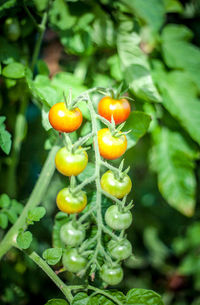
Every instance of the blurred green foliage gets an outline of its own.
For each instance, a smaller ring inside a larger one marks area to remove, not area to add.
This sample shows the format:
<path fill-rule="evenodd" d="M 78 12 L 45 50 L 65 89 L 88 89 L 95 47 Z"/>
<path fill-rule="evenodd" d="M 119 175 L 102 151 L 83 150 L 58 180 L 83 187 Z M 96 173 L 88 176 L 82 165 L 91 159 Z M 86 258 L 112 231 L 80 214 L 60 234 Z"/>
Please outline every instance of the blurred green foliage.
<path fill-rule="evenodd" d="M 198 207 L 200 178 L 199 154 L 200 134 L 200 27 L 199 23 L 200 11 L 200 0 L 117 0 L 84 1 L 78 0 L 58 0 L 50 1 L 50 7 L 48 0 L 3 0 L 0 4 L 0 23 L 4 25 L 8 18 L 17 19 L 20 26 L 19 37 L 14 41 L 7 33 L 4 26 L 0 28 L 0 110 L 3 116 L 0 122 L 0 145 L 2 149 L 0 165 L 0 191 L 9 195 L 7 199 L 2 194 L 0 200 L 0 226 L 4 229 L 11 224 L 20 212 L 21 205 L 18 201 L 25 203 L 38 176 L 46 155 L 45 149 L 49 150 L 55 138 L 47 119 L 49 107 L 63 99 L 63 90 L 67 94 L 70 87 L 75 97 L 85 90 L 94 86 L 117 87 L 124 81 L 124 88 L 129 87 L 128 92 L 135 101 L 131 103 L 133 111 L 127 124 L 128 128 L 132 128 L 132 136 L 129 140 L 129 149 L 126 154 L 126 164 L 131 166 L 130 174 L 133 182 L 133 191 L 130 196 L 134 198 L 135 206 L 133 213 L 134 223 L 127 235 L 132 242 L 135 256 L 126 261 L 126 276 L 122 288 L 125 292 L 132 288 L 144 288 L 153 289 L 164 295 L 164 304 L 169 305 L 200 305 L 200 212 Z M 14 249 L 8 253 L 5 261 L 1 262 L 0 289 L 0 304 L 45 304 L 47 299 L 61 297 L 52 283 L 24 256 Z M 52 246 L 52 237 L 53 217 L 56 213 L 55 204 L 55 194 L 65 183 L 64 179 L 55 174 L 43 203 L 47 212 L 40 225 L 34 224 L 31 229 L 33 240 L 31 247 L 39 249 L 39 253 Z M 34 47 L 38 38 L 38 32 L 36 26 L 47 9 L 49 9 L 49 19 L 33 81 L 31 71 L 26 67 L 31 63 Z M 81 136 L 90 130 L 90 117 L 83 101 L 80 106 L 84 116 L 85 124 L 80 131 Z M 100 96 L 96 95 L 93 101 L 97 107 Z M 91 163 L 85 173 L 90 176 L 92 169 Z M 136 144 L 139 139 L 146 131 L 150 123 L 148 133 Z M 6 213 L 8 204 L 12 206 L 10 214 Z M 79 180 L 83 181 L 86 177 L 80 175 Z M 10 155 L 11 140 L 10 133 L 13 141 Z M 4 232 L 0 230 L 0 238 Z M 69 275 L 62 275 L 68 279 Z"/>

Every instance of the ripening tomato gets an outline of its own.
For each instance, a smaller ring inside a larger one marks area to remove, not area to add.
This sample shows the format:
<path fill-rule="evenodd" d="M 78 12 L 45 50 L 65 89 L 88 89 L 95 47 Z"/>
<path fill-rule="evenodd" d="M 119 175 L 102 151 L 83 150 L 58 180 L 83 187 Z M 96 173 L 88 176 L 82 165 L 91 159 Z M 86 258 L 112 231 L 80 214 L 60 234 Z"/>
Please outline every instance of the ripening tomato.
<path fill-rule="evenodd" d="M 130 114 L 131 110 L 130 104 L 129 104 L 128 100 L 124 98 L 120 99 L 114 99 L 108 96 L 102 98 L 99 103 L 98 106 L 98 111 L 100 115 L 111 122 L 112 115 L 115 122 L 115 124 L 120 124 L 125 121 L 126 121 Z"/>
<path fill-rule="evenodd" d="M 107 225 L 111 228 L 115 230 L 124 230 L 128 228 L 131 225 L 132 221 L 132 215 L 130 211 L 122 212 L 119 209 L 117 205 L 112 205 L 106 210 L 105 217 L 105 221 Z"/>
<path fill-rule="evenodd" d="M 62 260 L 63 264 L 64 267 L 70 272 L 77 273 L 84 269 L 84 266 L 85 268 L 87 262 L 85 258 L 80 255 L 77 250 L 78 249 L 73 248 L 64 252 Z"/>
<path fill-rule="evenodd" d="M 103 175 L 101 178 L 101 186 L 103 190 L 117 198 L 122 198 L 130 192 L 132 187 L 132 183 L 130 178 L 126 173 L 124 176 L 121 180 L 116 179 L 114 173 L 110 170 L 103 174 Z"/>
<path fill-rule="evenodd" d="M 87 197 L 85 192 L 83 191 L 78 192 L 77 194 L 73 194 L 71 193 L 69 188 L 63 188 L 57 195 L 56 200 L 58 208 L 63 212 L 66 213 L 70 214 L 79 213 L 86 207 L 87 203 Z"/>
<path fill-rule="evenodd" d="M 109 241 L 108 245 L 108 249 L 112 257 L 117 260 L 124 260 L 128 258 L 132 253 L 132 246 L 130 242 L 126 239 L 123 239 L 118 241 L 114 240 Z"/>
<path fill-rule="evenodd" d="M 83 226 L 79 225 L 77 225 L 78 227 L 76 228 L 73 224 L 72 222 L 69 222 L 63 225 L 62 226 L 60 230 L 60 237 L 63 243 L 66 245 L 73 247 L 75 247 L 81 244 L 85 237 L 85 229 Z"/>
<path fill-rule="evenodd" d="M 69 151 L 68 151 L 66 147 L 62 147 L 64 148 L 59 149 L 57 153 L 56 152 L 55 162 L 57 170 L 62 174 L 66 176 L 76 176 L 80 174 L 85 168 L 87 166 L 88 160 L 88 156 L 86 152 L 86 151 L 81 150 L 83 151 L 78 150 L 78 152 L 73 153 Z"/>
<path fill-rule="evenodd" d="M 113 286 L 118 284 L 122 281 L 123 277 L 123 270 L 120 265 L 115 265 L 111 266 L 107 264 L 104 264 L 101 269 L 100 274 L 101 279 L 106 283 Z"/>
<path fill-rule="evenodd" d="M 103 128 L 98 131 L 98 142 L 100 155 L 104 158 L 109 160 L 113 160 L 118 158 L 122 156 L 125 152 L 127 147 L 127 140 L 126 136 L 122 134 L 123 135 L 117 136 L 113 136 L 108 128 Z"/>
<path fill-rule="evenodd" d="M 82 119 L 82 114 L 78 107 L 71 110 L 68 110 L 64 102 L 60 102 L 51 107 L 50 111 L 49 112 L 49 121 L 51 125 L 54 129 L 59 131 L 68 133 L 72 132 L 76 130 L 81 126 L 83 118 Z"/>

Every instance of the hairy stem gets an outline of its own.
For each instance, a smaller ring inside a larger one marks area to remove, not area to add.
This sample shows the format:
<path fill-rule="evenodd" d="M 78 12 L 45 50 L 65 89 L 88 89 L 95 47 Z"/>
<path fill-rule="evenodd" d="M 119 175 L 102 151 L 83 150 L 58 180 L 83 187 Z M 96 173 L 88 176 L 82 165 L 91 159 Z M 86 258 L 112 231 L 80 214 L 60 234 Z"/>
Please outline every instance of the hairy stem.
<path fill-rule="evenodd" d="M 20 216 L 13 226 L 12 226 L 3 239 L 0 244 L 0 259 L 8 251 L 13 245 L 18 234 L 19 229 L 23 227 L 26 223 L 26 218 L 29 210 L 35 207 L 40 204 L 43 197 L 48 187 L 55 170 L 55 165 L 54 161 L 55 155 L 59 147 L 59 146 L 55 145 L 51 150 L 43 167 L 42 171 L 36 184 L 29 198 L 29 199 Z"/>
<path fill-rule="evenodd" d="M 33 252 L 28 256 L 46 273 L 62 292 L 70 303 L 73 299 L 70 288 L 61 280 L 51 268 L 36 252 Z"/>

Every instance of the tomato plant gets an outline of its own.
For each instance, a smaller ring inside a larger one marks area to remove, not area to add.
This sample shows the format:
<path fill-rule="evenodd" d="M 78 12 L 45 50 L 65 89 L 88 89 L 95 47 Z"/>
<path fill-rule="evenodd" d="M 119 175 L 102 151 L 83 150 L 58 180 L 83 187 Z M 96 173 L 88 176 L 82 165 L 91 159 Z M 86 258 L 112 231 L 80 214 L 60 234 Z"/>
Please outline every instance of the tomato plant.
<path fill-rule="evenodd" d="M 131 110 L 130 104 L 129 104 L 128 100 L 124 98 L 120 99 L 115 99 L 111 97 L 107 96 L 101 99 L 98 105 L 98 110 L 99 114 L 111 122 L 112 115 L 115 122 L 115 124 L 120 124 L 127 120 L 130 114 Z"/>
<path fill-rule="evenodd" d="M 120 134 L 116 136 L 111 134 L 110 130 L 107 128 L 103 128 L 98 131 L 98 142 L 100 154 L 103 158 L 110 160 L 112 160 L 116 159 L 120 157 L 125 153 L 127 146 L 127 140 L 125 135 L 122 135 Z"/>

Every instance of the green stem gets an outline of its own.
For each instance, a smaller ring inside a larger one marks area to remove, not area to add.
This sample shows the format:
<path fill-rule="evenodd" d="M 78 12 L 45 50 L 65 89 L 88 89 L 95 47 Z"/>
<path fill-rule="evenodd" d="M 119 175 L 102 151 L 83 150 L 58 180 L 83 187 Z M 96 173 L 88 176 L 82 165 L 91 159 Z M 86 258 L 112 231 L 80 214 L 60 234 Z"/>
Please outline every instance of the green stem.
<path fill-rule="evenodd" d="M 92 176 L 88 178 L 76 187 L 73 189 L 72 190 L 73 193 L 75 194 L 82 190 L 85 186 L 91 183 L 95 180 L 95 175 Z"/>
<path fill-rule="evenodd" d="M 32 252 L 29 256 L 51 279 L 57 286 L 62 292 L 70 303 L 72 302 L 73 298 L 70 288 L 66 285 L 65 284 L 56 274 L 51 268 L 36 252 Z"/>
<path fill-rule="evenodd" d="M 122 206 L 122 201 L 121 201 L 112 195 L 103 190 L 101 190 L 102 194 L 109 198 L 110 199 L 115 202 L 120 206 Z"/>
<path fill-rule="evenodd" d="M 55 167 L 54 158 L 59 146 L 55 145 L 51 150 L 43 167 L 42 171 L 36 184 L 29 198 L 29 199 L 20 216 L 13 226 L 10 229 L 4 237 L 0 244 L 0 260 L 5 253 L 12 247 L 15 241 L 18 234 L 19 229 L 23 227 L 26 223 L 26 218 L 29 210 L 35 207 L 40 204 L 43 197 L 46 192 L 49 185 L 51 179 L 54 173 Z"/>
<path fill-rule="evenodd" d="M 19 112 L 17 115 L 15 125 L 15 131 L 13 143 L 12 147 L 12 151 L 10 157 L 11 159 L 11 163 L 8 170 L 7 182 L 6 191 L 9 196 L 15 198 L 17 197 L 16 176 L 17 167 L 19 162 L 21 148 L 26 126 L 26 121 L 25 114 L 28 102 L 28 98 L 26 94 L 24 96 L 20 102 L 20 107 Z"/>
<path fill-rule="evenodd" d="M 40 26 L 39 24 L 40 31 L 38 39 L 36 43 L 36 44 L 33 55 L 32 59 L 31 68 L 32 72 L 34 70 L 35 66 L 37 60 L 39 55 L 40 49 L 44 34 L 46 28 L 47 18 L 48 15 L 47 12 L 44 12 L 42 20 Z"/>

